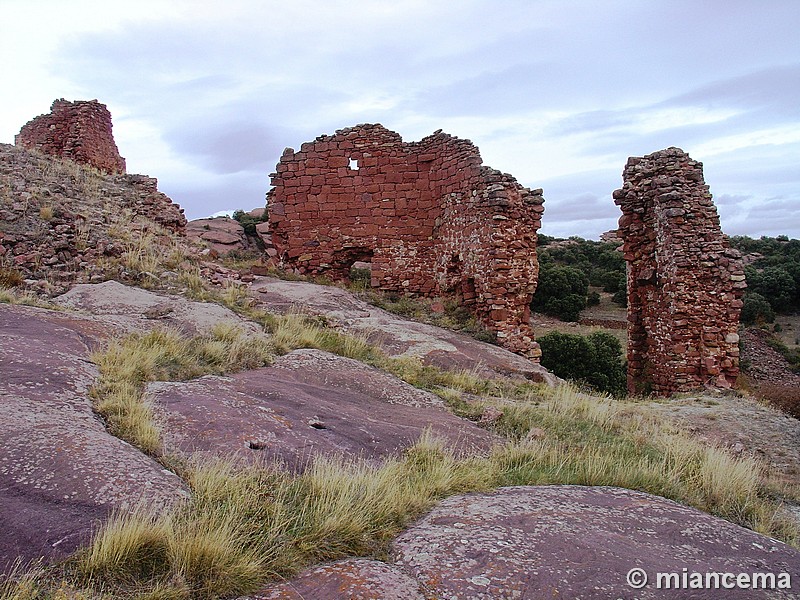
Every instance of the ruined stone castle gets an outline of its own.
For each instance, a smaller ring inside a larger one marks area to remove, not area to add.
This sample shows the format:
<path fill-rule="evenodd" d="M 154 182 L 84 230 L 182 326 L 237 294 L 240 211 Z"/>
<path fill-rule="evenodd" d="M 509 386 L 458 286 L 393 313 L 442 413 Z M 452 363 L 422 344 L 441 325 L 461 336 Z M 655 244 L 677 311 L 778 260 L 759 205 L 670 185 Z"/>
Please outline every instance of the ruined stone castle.
<path fill-rule="evenodd" d="M 497 335 L 502 346 L 537 360 L 540 354 L 529 323 L 529 308 L 538 275 L 536 235 L 544 208 L 541 190 L 528 190 L 511 176 L 483 166 L 478 149 L 470 142 L 438 131 L 418 142 L 408 143 L 379 124 L 367 124 L 341 130 L 304 144 L 298 152 L 287 147 L 272 177 L 272 189 L 268 194 L 267 206 L 273 243 L 280 263 L 306 274 L 328 274 L 336 278 L 346 278 L 356 260 L 371 263 L 371 286 L 384 290 L 428 296 L 455 296 Z"/>
<path fill-rule="evenodd" d="M 540 352 L 530 325 L 530 303 L 538 281 L 537 234 L 544 209 L 542 191 L 525 188 L 512 177 L 483 165 L 478 149 L 470 142 L 438 131 L 418 142 L 404 142 L 399 135 L 378 124 L 362 124 L 304 143 L 298 152 L 287 147 L 271 177 L 272 188 L 267 195 L 268 222 L 256 228 L 272 262 L 304 274 L 348 278 L 355 262 L 369 263 L 372 287 L 396 293 L 456 298 L 497 335 L 500 345 L 538 362 Z M 719 218 L 703 179 L 702 166 L 676 147 L 627 161 L 623 186 L 613 194 L 623 213 L 618 229 L 628 267 L 628 380 L 630 392 L 666 395 L 705 386 L 730 387 L 738 375 L 738 325 L 745 279 L 740 258 L 720 230 Z M 63 99 L 54 101 L 51 112 L 27 123 L 16 138 L 16 145 L 86 164 L 113 175 L 100 183 L 103 187 L 125 189 L 128 208 L 183 235 L 186 223 L 180 208 L 158 191 L 155 178 L 125 174 L 125 164 L 113 139 L 110 112 L 96 100 L 69 102 Z M 56 217 L 47 223 L 55 233 L 36 242 L 11 232 L 0 232 L 0 255 L 9 254 L 24 274 L 33 273 L 41 262 L 61 266 L 66 276 L 78 277 L 79 265 L 107 248 L 100 240 L 81 249 L 70 246 L 80 219 L 67 208 L 82 199 L 64 197 Z M 24 172 L 31 159 L 6 148 L 11 174 Z M 18 217 L 7 210 L 9 222 Z"/>
<path fill-rule="evenodd" d="M 727 388 L 735 382 L 739 372 L 738 326 L 745 280 L 742 263 L 738 252 L 730 247 L 720 228 L 719 218 L 703 176 L 702 163 L 693 160 L 679 148 L 669 148 L 646 156 L 629 158 L 623 174 L 624 186 L 613 194 L 623 213 L 619 221 L 619 231 L 624 241 L 624 256 L 628 264 L 627 291 L 628 299 L 628 386 L 631 393 L 651 392 L 660 395 L 692 390 L 705 385 Z"/>

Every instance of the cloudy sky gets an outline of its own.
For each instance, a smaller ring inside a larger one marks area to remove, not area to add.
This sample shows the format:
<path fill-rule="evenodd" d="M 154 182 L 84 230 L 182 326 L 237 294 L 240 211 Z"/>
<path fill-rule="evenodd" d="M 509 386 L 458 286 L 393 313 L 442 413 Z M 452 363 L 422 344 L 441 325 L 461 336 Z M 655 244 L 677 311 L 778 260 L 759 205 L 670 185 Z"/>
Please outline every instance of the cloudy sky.
<path fill-rule="evenodd" d="M 269 177 L 283 149 L 357 123 L 380 122 L 412 142 L 440 129 L 478 144 L 486 164 L 514 175 L 524 186 L 544 188 L 546 210 L 541 231 L 550 235 L 594 237 L 615 226 L 619 213 L 611 198 L 627 158 L 678 145 L 704 164 L 706 180 L 715 198 L 726 234 L 800 236 L 800 1 L 796 0 L 492 0 L 227 0 L 223 3 L 198 0 L 0 0 L 0 71 L 4 87 L 0 102 L 0 142 L 10 144 L 24 122 L 48 110 L 53 99 L 98 99 L 112 110 L 116 142 L 131 171 L 158 177 L 160 187 L 194 219 L 222 210 L 263 206 Z"/>

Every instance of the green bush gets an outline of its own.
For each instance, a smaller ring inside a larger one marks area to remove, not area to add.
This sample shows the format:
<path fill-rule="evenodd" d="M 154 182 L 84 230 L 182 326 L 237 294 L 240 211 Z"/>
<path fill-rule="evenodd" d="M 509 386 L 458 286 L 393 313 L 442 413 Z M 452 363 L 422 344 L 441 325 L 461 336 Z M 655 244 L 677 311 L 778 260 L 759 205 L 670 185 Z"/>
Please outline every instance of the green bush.
<path fill-rule="evenodd" d="M 575 334 L 567 334 L 555 331 L 538 338 L 542 353 L 541 364 L 560 377 L 584 383 L 597 390 L 620 396 L 626 393 L 626 372 L 622 356 L 622 348 L 618 339 L 609 333 L 598 331 L 586 336 Z"/>
<path fill-rule="evenodd" d="M 612 301 L 622 307 L 627 307 L 627 291 L 626 286 L 616 291 L 612 297 Z"/>
<path fill-rule="evenodd" d="M 760 325 L 773 322 L 775 318 L 775 313 L 772 307 L 765 297 L 758 293 L 754 292 L 747 292 L 744 297 L 740 320 L 743 324 L 749 326 L 756 325 Z"/>
<path fill-rule="evenodd" d="M 600 304 L 601 297 L 599 293 L 595 291 L 591 291 L 587 296 L 586 302 L 587 306 L 596 306 Z"/>
<path fill-rule="evenodd" d="M 269 218 L 266 210 L 262 216 L 263 217 L 254 217 L 248 213 L 240 209 L 233 212 L 233 219 L 239 222 L 248 236 L 257 236 L 256 225 L 265 221 Z"/>
<path fill-rule="evenodd" d="M 582 271 L 576 268 L 550 264 L 545 264 L 540 270 L 537 289 L 530 307 L 534 310 L 554 316 L 566 321 L 577 321 L 580 313 L 586 306 L 586 299 L 588 292 L 588 278 Z"/>
<path fill-rule="evenodd" d="M 792 309 L 796 292 L 796 286 L 792 275 L 781 266 L 771 266 L 759 271 L 751 267 L 745 269 L 749 289 L 767 300 L 775 312 L 787 312 Z"/>

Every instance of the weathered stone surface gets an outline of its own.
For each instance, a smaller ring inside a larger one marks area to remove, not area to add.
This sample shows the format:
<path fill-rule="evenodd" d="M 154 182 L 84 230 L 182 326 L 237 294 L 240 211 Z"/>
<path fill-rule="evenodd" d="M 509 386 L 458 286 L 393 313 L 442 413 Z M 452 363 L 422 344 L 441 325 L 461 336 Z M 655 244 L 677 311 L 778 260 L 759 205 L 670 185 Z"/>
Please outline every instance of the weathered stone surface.
<path fill-rule="evenodd" d="M 438 131 L 418 142 L 406 143 L 396 134 L 379 125 L 363 124 L 303 144 L 299 152 L 286 148 L 274 173 L 267 201 L 272 242 L 280 263 L 304 273 L 346 278 L 354 261 L 370 261 L 373 287 L 404 293 L 457 297 L 488 327 L 496 331 L 502 346 L 538 361 L 540 352 L 529 323 L 529 306 L 537 281 L 536 235 L 543 210 L 542 191 L 525 189 L 511 176 L 484 166 L 478 150 L 472 143 Z"/>
<path fill-rule="evenodd" d="M 793 486 L 800 486 L 800 421 L 753 398 L 719 394 L 705 395 L 674 398 L 667 402 L 652 401 L 647 403 L 647 407 L 659 421 L 668 419 L 692 436 L 713 446 L 725 448 L 735 455 L 755 457 L 769 468 L 771 476 Z"/>
<path fill-rule="evenodd" d="M 0 144 L 0 205 L 0 253 L 5 265 L 13 267 L 36 288 L 49 294 L 64 291 L 74 282 L 87 282 L 109 278 L 100 263 L 116 261 L 128 248 L 125 238 L 152 235 L 149 243 L 159 245 L 164 237 L 153 224 L 158 224 L 180 235 L 186 223 L 182 209 L 157 190 L 157 180 L 141 175 L 106 175 L 18 147 Z M 173 235 L 164 245 L 166 254 L 177 241 Z"/>
<path fill-rule="evenodd" d="M 66 314 L 35 308 L 0 304 L 0 532 L 0 570 L 18 557 L 27 560 L 60 558 L 75 550 L 111 510 L 129 508 L 141 502 L 166 506 L 186 496 L 185 487 L 181 480 L 126 443 L 110 435 L 93 411 L 88 391 L 97 375 L 96 367 L 88 361 L 89 349 L 85 340 L 85 321 L 72 328 Z"/>
<path fill-rule="evenodd" d="M 195 238 L 204 242 L 219 256 L 224 256 L 234 252 L 258 251 L 259 250 L 245 234 L 243 227 L 237 220 L 226 217 L 217 217 L 193 220 L 188 223 L 186 229 L 187 238 Z"/>
<path fill-rule="evenodd" d="M 297 350 L 278 359 L 272 366 L 225 377 L 204 377 L 188 382 L 160 382 L 148 384 L 148 390 L 166 422 L 166 447 L 185 453 L 199 452 L 219 456 L 237 455 L 248 460 L 269 461 L 277 458 L 292 469 L 301 469 L 312 456 L 317 455 L 380 459 L 399 452 L 411 445 L 429 428 L 434 436 L 447 440 L 459 452 L 488 449 L 496 436 L 447 412 L 438 396 L 417 389 L 383 372 L 356 361 L 316 350 Z"/>
<path fill-rule="evenodd" d="M 425 363 L 447 368 L 474 369 L 485 376 L 509 375 L 552 384 L 558 383 L 558 379 L 538 364 L 497 346 L 477 341 L 470 337 L 433 326 L 403 319 L 360 300 L 346 290 L 330 286 L 323 286 L 302 282 L 285 281 L 266 277 L 257 277 L 251 286 L 254 297 L 272 310 L 284 313 L 299 308 L 312 314 L 323 314 L 348 332 L 367 335 L 370 341 L 378 345 L 391 356 L 416 356 Z"/>
<path fill-rule="evenodd" d="M 113 137 L 111 115 L 106 106 L 96 100 L 70 102 L 63 99 L 53 101 L 50 114 L 39 116 L 28 122 L 15 138 L 15 144 L 22 147 L 39 150 L 43 153 L 70 159 L 76 162 L 90 165 L 109 173 L 125 173 L 126 168 L 125 161 L 120 155 Z"/>
<path fill-rule="evenodd" d="M 665 396 L 706 386 L 731 387 L 739 374 L 739 348 L 733 337 L 737 332 L 743 290 L 746 286 L 740 253 L 731 248 L 719 225 L 719 218 L 703 176 L 702 165 L 678 148 L 669 148 L 641 158 L 630 157 L 623 174 L 624 185 L 613 194 L 623 213 L 619 221 L 619 232 L 624 241 L 623 252 L 628 265 L 628 386 L 631 393 L 650 392 Z"/>
<path fill-rule="evenodd" d="M 128 286 L 115 281 L 108 281 L 98 284 L 78 284 L 68 292 L 53 299 L 57 304 L 73 309 L 84 315 L 102 316 L 102 322 L 117 332 L 147 331 L 158 327 L 174 328 L 190 335 L 208 331 L 220 323 L 229 323 L 256 334 L 261 330 L 256 324 L 243 320 L 227 308 L 214 303 L 194 302 L 179 296 L 157 294 L 140 288 Z"/>
<path fill-rule="evenodd" d="M 396 568 L 378 561 L 362 559 L 349 559 L 309 569 L 291 581 L 267 587 L 257 593 L 241 600 L 306 600 L 311 598 L 336 600 L 340 599 L 377 600 L 425 600 L 430 597 L 422 594 L 416 581 Z"/>
<path fill-rule="evenodd" d="M 794 580 L 800 570 L 800 552 L 784 544 L 696 510 L 649 494 L 616 488 L 571 486 L 507 487 L 491 493 L 465 495 L 447 499 L 393 542 L 393 565 L 415 577 L 430 597 L 460 599 L 520 598 L 525 599 L 579 598 L 586 600 L 617 598 L 663 599 L 668 598 L 720 599 L 737 598 L 798 598 L 794 581 L 794 590 L 768 589 L 656 590 L 657 572 L 720 573 L 788 572 Z M 651 582 L 639 591 L 627 586 L 626 575 L 633 568 L 644 569 Z"/>

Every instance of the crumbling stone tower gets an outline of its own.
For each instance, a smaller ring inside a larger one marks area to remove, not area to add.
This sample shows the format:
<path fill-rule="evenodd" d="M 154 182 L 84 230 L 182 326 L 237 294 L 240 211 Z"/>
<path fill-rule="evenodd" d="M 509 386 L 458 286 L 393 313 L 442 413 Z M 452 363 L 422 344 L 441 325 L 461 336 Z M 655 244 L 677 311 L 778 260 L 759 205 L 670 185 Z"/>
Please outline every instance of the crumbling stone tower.
<path fill-rule="evenodd" d="M 536 235 L 544 208 L 541 190 L 530 190 L 518 184 L 514 178 L 484 166 L 477 148 L 470 142 L 438 131 L 418 142 L 404 143 L 399 135 L 378 124 L 365 124 L 321 136 L 301 146 L 299 153 L 287 147 L 272 177 L 273 188 L 266 197 L 272 240 L 280 264 L 306 274 L 325 274 L 345 279 L 355 261 L 371 262 L 371 286 L 385 290 L 427 296 L 457 296 L 485 325 L 496 332 L 501 345 L 538 361 L 540 353 L 529 324 L 529 306 L 537 281 Z"/>
<path fill-rule="evenodd" d="M 726 388 L 733 384 L 739 372 L 738 326 L 745 280 L 740 254 L 730 247 L 720 228 L 718 215 L 703 177 L 702 163 L 693 160 L 681 149 L 672 147 L 643 157 L 630 157 L 623 173 L 624 185 L 612 195 L 623 212 L 618 228 L 624 241 L 624 256 L 628 264 L 627 290 L 628 306 L 628 388 L 631 393 L 651 392 L 662 396 L 710 385 Z"/>
<path fill-rule="evenodd" d="M 70 102 L 63 99 L 53 101 L 50 114 L 41 115 L 29 121 L 15 138 L 15 144 L 21 147 L 38 150 L 46 154 L 70 159 L 76 162 L 93 166 L 107 173 L 125 173 L 126 169 L 125 161 L 120 155 L 113 137 L 111 115 L 106 106 L 96 100 Z"/>

